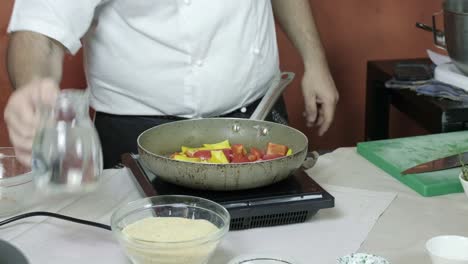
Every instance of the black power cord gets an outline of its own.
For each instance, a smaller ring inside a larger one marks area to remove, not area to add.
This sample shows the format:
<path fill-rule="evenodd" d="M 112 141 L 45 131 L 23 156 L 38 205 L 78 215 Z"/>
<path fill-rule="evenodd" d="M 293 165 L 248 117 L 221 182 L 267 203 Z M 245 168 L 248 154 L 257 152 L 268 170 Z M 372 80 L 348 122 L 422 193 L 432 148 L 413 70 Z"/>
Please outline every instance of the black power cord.
<path fill-rule="evenodd" d="M 103 224 L 86 220 L 75 218 L 67 216 L 49 212 L 39 211 L 35 211 L 37 212 L 31 212 L 15 216 L 2 221 L 0 221 L 0 226 L 2 226 L 8 224 L 12 222 L 26 218 L 37 216 L 43 216 L 52 217 L 68 221 L 91 226 L 108 230 L 111 230 L 111 226 Z"/>

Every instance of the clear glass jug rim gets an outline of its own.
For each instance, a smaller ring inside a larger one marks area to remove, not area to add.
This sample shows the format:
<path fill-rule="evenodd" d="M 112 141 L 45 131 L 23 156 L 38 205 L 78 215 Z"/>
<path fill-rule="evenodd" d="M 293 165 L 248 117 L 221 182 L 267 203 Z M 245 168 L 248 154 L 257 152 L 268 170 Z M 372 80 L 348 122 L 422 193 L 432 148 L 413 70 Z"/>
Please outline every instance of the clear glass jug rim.
<path fill-rule="evenodd" d="M 89 94 L 88 90 L 77 89 L 71 88 L 62 89 L 58 95 L 56 101 L 56 105 L 52 108 L 59 109 L 73 109 L 79 115 L 88 113 L 89 105 Z"/>

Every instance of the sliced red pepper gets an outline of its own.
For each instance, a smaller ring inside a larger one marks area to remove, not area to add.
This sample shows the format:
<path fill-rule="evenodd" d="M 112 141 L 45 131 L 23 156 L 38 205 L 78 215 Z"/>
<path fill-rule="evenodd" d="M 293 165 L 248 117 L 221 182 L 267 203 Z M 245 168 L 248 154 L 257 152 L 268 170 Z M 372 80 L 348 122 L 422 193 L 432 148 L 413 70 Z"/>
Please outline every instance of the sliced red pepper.
<path fill-rule="evenodd" d="M 200 158 L 202 160 L 207 160 L 211 158 L 211 151 L 209 150 L 200 150 L 196 151 L 193 155 L 193 157 L 198 158 Z"/>
<path fill-rule="evenodd" d="M 232 149 L 228 149 L 230 148 L 226 149 L 222 149 L 222 150 L 224 154 L 230 163 L 232 161 L 233 155 Z"/>
<path fill-rule="evenodd" d="M 277 154 L 285 156 L 287 152 L 288 151 L 288 147 L 284 145 L 272 143 L 270 141 L 267 146 L 266 155 Z"/>

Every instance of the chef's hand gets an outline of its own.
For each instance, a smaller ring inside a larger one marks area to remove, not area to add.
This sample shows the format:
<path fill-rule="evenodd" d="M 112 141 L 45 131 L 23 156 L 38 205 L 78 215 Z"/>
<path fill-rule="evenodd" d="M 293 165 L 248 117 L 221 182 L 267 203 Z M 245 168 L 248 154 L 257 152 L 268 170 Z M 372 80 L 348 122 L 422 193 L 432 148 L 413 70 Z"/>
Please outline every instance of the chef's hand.
<path fill-rule="evenodd" d="M 321 136 L 328 130 L 334 118 L 335 109 L 339 98 L 339 95 L 334 82 L 331 76 L 328 72 L 322 74 L 311 71 L 305 71 L 302 81 L 302 87 L 305 103 L 305 109 L 304 116 L 306 119 L 306 125 L 309 127 L 319 127 L 318 134 Z"/>
<path fill-rule="evenodd" d="M 40 115 L 39 107 L 42 105 L 52 105 L 58 94 L 59 90 L 58 85 L 56 82 L 49 79 L 44 79 L 40 80 L 35 80 L 15 90 L 10 97 L 7 103 L 4 113 L 4 117 L 7 127 L 11 143 L 13 145 L 17 159 L 24 165 L 30 167 L 31 163 L 31 155 L 33 140 L 39 125 Z"/>

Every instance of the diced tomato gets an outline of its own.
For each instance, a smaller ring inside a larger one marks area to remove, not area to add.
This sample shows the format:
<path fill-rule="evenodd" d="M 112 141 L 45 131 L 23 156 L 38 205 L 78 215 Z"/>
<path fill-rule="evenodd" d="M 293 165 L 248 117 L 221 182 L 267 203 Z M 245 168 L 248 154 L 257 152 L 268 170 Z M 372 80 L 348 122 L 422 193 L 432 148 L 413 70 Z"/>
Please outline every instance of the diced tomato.
<path fill-rule="evenodd" d="M 250 161 L 247 156 L 243 155 L 235 154 L 234 153 L 231 161 L 231 163 L 237 163 L 250 162 Z"/>
<path fill-rule="evenodd" d="M 250 152 L 247 156 L 248 160 L 252 162 L 258 160 L 258 157 L 255 155 L 251 153 Z"/>
<path fill-rule="evenodd" d="M 253 147 L 251 148 L 250 149 L 250 153 L 256 156 L 257 159 L 260 159 L 265 155 L 263 151 L 257 148 Z"/>
<path fill-rule="evenodd" d="M 246 151 L 243 145 L 241 144 L 233 144 L 231 148 L 233 153 L 233 154 L 242 155 L 246 155 L 247 152 Z"/>
<path fill-rule="evenodd" d="M 267 146 L 266 155 L 276 154 L 283 155 L 283 156 L 287 154 L 288 148 L 287 146 L 279 144 L 277 144 L 269 142 Z"/>
<path fill-rule="evenodd" d="M 228 160 L 230 162 L 231 162 L 233 155 L 232 149 L 228 148 L 226 149 L 224 149 L 222 150 L 224 154 Z"/>
<path fill-rule="evenodd" d="M 286 155 L 276 154 L 267 154 L 263 156 L 262 159 L 263 160 L 270 160 L 283 157 Z"/>
<path fill-rule="evenodd" d="M 196 151 L 193 155 L 193 157 L 198 158 L 200 158 L 202 160 L 207 160 L 211 158 L 211 151 L 209 150 L 198 150 L 200 151 Z"/>

